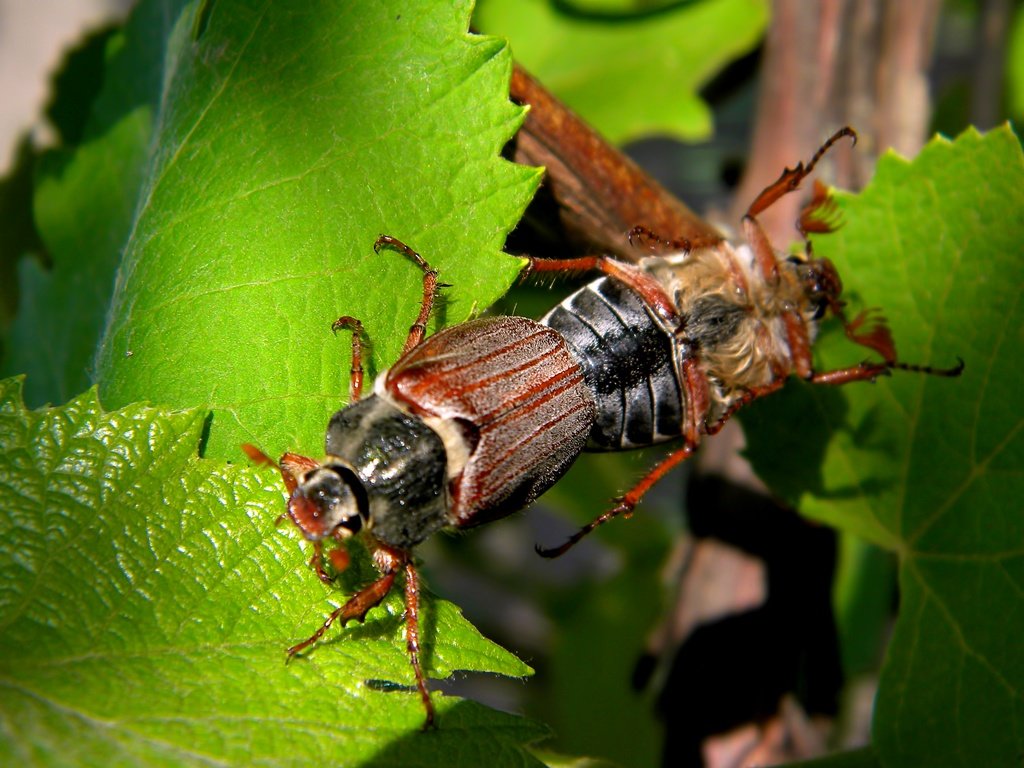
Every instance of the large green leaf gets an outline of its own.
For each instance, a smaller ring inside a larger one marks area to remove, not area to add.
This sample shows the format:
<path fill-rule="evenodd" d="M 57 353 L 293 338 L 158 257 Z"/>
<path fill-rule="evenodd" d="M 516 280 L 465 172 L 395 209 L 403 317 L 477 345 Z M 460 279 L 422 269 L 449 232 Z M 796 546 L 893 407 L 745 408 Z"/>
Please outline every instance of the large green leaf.
<path fill-rule="evenodd" d="M 873 386 L 861 384 L 835 389 L 794 384 L 745 413 L 751 460 L 770 485 L 807 514 L 863 536 L 899 554 L 902 606 L 877 697 L 875 743 L 884 765 L 1010 765 L 1024 752 L 1024 669 L 1018 639 L 1024 632 L 1024 521 L 1019 500 L 1024 496 L 1022 411 L 1016 398 L 1024 340 L 1020 298 L 1024 275 L 1019 246 L 1024 238 L 1024 166 L 1020 144 L 1008 126 L 983 136 L 970 129 L 954 142 L 935 138 L 912 163 L 891 154 L 881 158 L 874 180 L 861 194 L 838 196 L 846 223 L 837 233 L 815 239 L 816 252 L 835 261 L 854 307 L 883 306 L 903 360 L 945 366 L 962 356 L 967 368 L 958 380 L 897 372 Z M 834 332 L 819 343 L 821 370 L 852 364 L 863 354 Z"/>
<path fill-rule="evenodd" d="M 290 447 L 317 453 L 326 419 L 346 397 L 347 343 L 330 335 L 330 322 L 343 313 L 362 319 L 372 346 L 371 374 L 393 361 L 418 308 L 421 274 L 409 260 L 393 252 L 374 254 L 371 244 L 383 231 L 417 247 L 450 284 L 437 319 L 458 323 L 502 294 L 521 266 L 499 250 L 538 181 L 538 171 L 511 165 L 498 154 L 521 120 L 521 110 L 507 102 L 510 56 L 502 41 L 468 34 L 469 0 L 411 11 L 401 3 L 276 3 L 236 0 L 181 5 L 153 0 L 142 4 L 137 19 L 160 17 L 163 24 L 130 24 L 121 53 L 143 48 L 149 56 L 112 56 L 111 82 L 143 82 L 149 89 L 114 89 L 106 94 L 123 115 L 67 160 L 63 172 L 49 174 L 38 204 L 51 203 L 54 215 L 39 217 L 57 264 L 52 292 L 39 288 L 31 317 L 108 318 L 95 369 L 104 402 L 115 407 L 139 400 L 212 408 L 209 455 L 236 455 L 240 441 L 256 442 L 274 454 Z M 82 358 L 96 332 L 86 329 L 69 354 L 61 347 L 51 355 L 56 377 L 81 377 Z M 139 174 L 127 206 L 114 176 Z M 112 307 L 102 295 L 112 265 L 118 265 Z M 80 286 L 78 262 L 101 265 Z M 24 337 L 22 360 L 44 348 Z M 51 279 L 28 270 L 30 284 Z M 132 164 L 141 146 L 145 164 Z"/>
<path fill-rule="evenodd" d="M 761 38 L 768 20 L 768 4 L 760 0 L 706 0 L 696 3 L 679 3 L 663 12 L 612 15 L 572 13 L 550 0 L 483 0 L 473 20 L 484 31 L 509 37 L 517 60 L 534 73 L 551 90 L 616 144 L 658 133 L 690 141 L 709 137 L 712 130 L 712 112 L 697 91 L 728 63 L 751 50 Z"/>
<path fill-rule="evenodd" d="M 283 507 L 277 474 L 196 458 L 203 422 L 202 411 L 169 412 L 139 405 L 104 414 L 91 392 L 60 408 L 26 412 L 20 401 L 20 381 L 0 382 L 0 719 L 0 763 L 12 765 L 308 765 L 311 761 L 342 765 L 450 765 L 455 758 L 512 766 L 535 764 L 519 746 L 545 733 L 539 725 L 435 693 L 440 729 L 422 734 L 423 711 L 418 695 L 403 688 L 413 682 L 402 633 L 400 590 L 368 615 L 366 624 L 350 626 L 286 666 L 284 648 L 313 631 L 341 592 L 321 585 L 305 565 L 306 556 L 293 531 L 275 528 L 275 513 Z M 461 669 L 521 676 L 530 672 L 523 663 L 477 634 L 454 606 L 427 597 L 424 625 L 427 672 L 439 678 Z M 371 575 L 359 556 L 344 585 L 346 593 Z"/>

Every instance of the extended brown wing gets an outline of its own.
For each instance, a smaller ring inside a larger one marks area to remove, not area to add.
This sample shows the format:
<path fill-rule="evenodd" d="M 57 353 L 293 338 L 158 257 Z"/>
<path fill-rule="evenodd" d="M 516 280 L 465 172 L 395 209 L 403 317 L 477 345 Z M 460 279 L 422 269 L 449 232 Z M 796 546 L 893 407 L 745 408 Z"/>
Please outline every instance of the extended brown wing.
<path fill-rule="evenodd" d="M 715 244 L 722 239 L 722 235 L 650 177 L 635 163 L 601 137 L 596 131 L 561 103 L 521 67 L 515 65 L 510 90 L 513 101 L 530 106 L 530 113 L 516 137 L 513 157 L 518 163 L 546 166 L 545 190 L 555 200 L 562 225 L 571 238 L 601 253 L 611 254 L 631 262 L 654 251 L 675 249 L 652 241 L 643 249 L 630 246 L 626 234 L 636 226 L 643 227 L 665 240 L 688 240 L 694 246 Z"/>

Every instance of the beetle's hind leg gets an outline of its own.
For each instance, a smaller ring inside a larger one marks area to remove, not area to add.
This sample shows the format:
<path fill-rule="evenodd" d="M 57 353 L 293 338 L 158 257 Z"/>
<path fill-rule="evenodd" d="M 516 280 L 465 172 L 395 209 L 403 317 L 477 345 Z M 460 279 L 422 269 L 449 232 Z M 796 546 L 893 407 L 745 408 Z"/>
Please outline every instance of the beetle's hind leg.
<path fill-rule="evenodd" d="M 688 442 L 684 446 L 673 452 L 655 466 L 629 491 L 617 500 L 616 505 L 583 527 L 560 546 L 550 548 L 536 547 L 537 554 L 546 558 L 554 558 L 562 555 L 599 526 L 620 515 L 629 517 L 644 495 L 663 477 L 675 467 L 692 456 L 697 446 Z"/>
<path fill-rule="evenodd" d="M 423 728 L 428 729 L 434 727 L 435 712 L 420 661 L 419 624 L 419 597 L 420 583 L 418 573 L 413 562 L 406 562 L 405 567 L 406 579 L 405 584 L 405 624 L 407 652 L 413 669 L 417 687 L 426 712 L 426 718 Z"/>
<path fill-rule="evenodd" d="M 626 285 L 640 296 L 648 307 L 654 310 L 670 326 L 677 325 L 679 320 L 674 302 L 657 280 L 635 266 L 604 256 L 585 256 L 563 259 L 529 258 L 529 264 L 521 274 L 524 279 L 536 273 L 548 272 L 575 273 L 590 271 L 598 271 Z"/>

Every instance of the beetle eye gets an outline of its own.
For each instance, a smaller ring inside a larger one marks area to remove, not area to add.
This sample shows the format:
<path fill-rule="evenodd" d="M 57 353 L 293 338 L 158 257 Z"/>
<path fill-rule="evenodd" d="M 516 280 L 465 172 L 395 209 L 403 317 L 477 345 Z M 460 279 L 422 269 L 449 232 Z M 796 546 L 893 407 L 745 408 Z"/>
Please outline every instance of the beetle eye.
<path fill-rule="evenodd" d="M 351 536 L 362 529 L 366 506 L 361 485 L 356 474 L 343 465 L 325 464 L 307 473 L 290 498 L 288 508 L 289 516 L 308 539 L 315 541 L 334 534 L 344 528 Z"/>
<path fill-rule="evenodd" d="M 349 533 L 346 535 L 343 534 L 342 538 L 347 538 L 347 535 L 355 535 L 363 528 L 363 520 L 361 515 L 357 513 L 340 520 L 336 528 L 336 532 L 341 533 L 337 528 L 346 529 Z"/>

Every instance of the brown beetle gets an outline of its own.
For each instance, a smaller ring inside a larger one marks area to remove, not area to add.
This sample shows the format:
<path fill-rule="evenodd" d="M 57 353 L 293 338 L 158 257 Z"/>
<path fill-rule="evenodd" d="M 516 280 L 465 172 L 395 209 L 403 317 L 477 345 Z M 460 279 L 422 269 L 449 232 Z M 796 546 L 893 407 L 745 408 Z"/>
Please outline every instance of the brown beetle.
<path fill-rule="evenodd" d="M 857 141 L 853 128 L 845 127 L 834 133 L 807 162 L 786 170 L 754 200 L 741 221 L 746 243 L 735 246 L 724 240 L 695 247 L 688 240 L 665 241 L 639 225 L 629 235 L 665 252 L 631 264 L 605 256 L 558 260 L 532 259 L 529 267 L 533 272 L 598 270 L 606 274 L 571 295 L 540 321 L 561 334 L 582 366 L 597 405 L 597 416 L 588 443 L 589 450 L 623 450 L 682 438 L 683 445 L 663 459 L 609 509 L 556 548 L 537 548 L 547 558 L 561 555 L 592 530 L 616 516 L 630 513 L 656 481 L 695 453 L 705 436 L 714 435 L 743 405 L 780 389 L 792 373 L 812 383 L 835 385 L 875 379 L 896 369 L 942 376 L 959 376 L 964 362 L 947 370 L 898 362 L 893 338 L 883 319 L 864 311 L 850 322 L 845 315 L 841 279 L 830 261 L 813 257 L 809 242 L 804 253 L 783 259 L 776 253 L 756 217 L 781 197 L 796 190 L 830 148 L 845 136 Z M 829 312 L 840 320 L 849 339 L 879 355 L 882 360 L 831 371 L 814 371 L 811 350 L 820 320 Z M 796 224 L 801 234 L 829 231 L 830 200 L 820 187 Z"/>
<path fill-rule="evenodd" d="M 340 317 L 333 327 L 353 330 L 350 404 L 333 415 L 327 429 L 323 462 L 287 452 L 278 463 L 289 495 L 287 514 L 315 547 L 311 564 L 323 582 L 331 581 L 323 565 L 323 543 L 362 535 L 382 576 L 335 610 L 312 636 L 288 649 L 289 658 L 317 642 L 334 622 L 359 621 L 391 591 L 398 573 L 405 572 L 405 615 L 407 650 L 430 727 L 435 716 L 419 657 L 419 577 L 411 554 L 414 547 L 442 528 L 468 528 L 500 518 L 526 506 L 560 477 L 582 450 L 595 418 L 595 405 L 580 366 L 556 331 L 522 317 L 486 318 L 463 323 L 426 338 L 425 327 L 438 285 L 437 275 L 415 251 L 392 237 L 380 236 L 374 248 L 397 247 L 424 270 L 424 297 L 400 358 L 376 379 L 373 395 L 362 399 L 361 325 L 351 317 Z M 246 453 L 260 463 L 274 463 L 254 446 L 245 446 Z M 348 562 L 343 550 L 334 549 L 330 556 L 337 569 Z"/>

